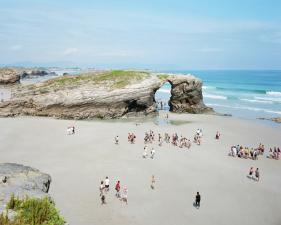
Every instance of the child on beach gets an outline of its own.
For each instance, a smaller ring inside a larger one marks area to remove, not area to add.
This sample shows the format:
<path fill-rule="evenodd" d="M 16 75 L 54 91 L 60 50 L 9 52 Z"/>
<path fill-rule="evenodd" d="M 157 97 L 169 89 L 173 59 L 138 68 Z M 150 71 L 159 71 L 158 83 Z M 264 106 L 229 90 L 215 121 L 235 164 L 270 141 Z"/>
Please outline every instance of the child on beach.
<path fill-rule="evenodd" d="M 147 158 L 148 154 L 147 153 L 147 146 L 145 145 L 143 153 L 143 158 Z"/>

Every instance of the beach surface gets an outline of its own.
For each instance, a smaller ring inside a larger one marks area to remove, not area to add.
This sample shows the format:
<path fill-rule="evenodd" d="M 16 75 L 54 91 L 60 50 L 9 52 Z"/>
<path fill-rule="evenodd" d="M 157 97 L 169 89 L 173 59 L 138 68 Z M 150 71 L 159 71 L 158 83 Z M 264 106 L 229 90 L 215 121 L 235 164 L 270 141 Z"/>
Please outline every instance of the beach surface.
<path fill-rule="evenodd" d="M 165 124 L 164 118 L 160 126 L 152 120 L 140 121 L 129 120 L 91 121 L 81 121 L 59 120 L 48 118 L 22 117 L 18 118 L 0 118 L 0 163 L 13 162 L 33 167 L 51 175 L 52 181 L 50 188 L 50 194 L 54 199 L 59 210 L 69 224 L 78 225 L 88 225 L 92 224 L 105 225 L 111 224 L 134 225 L 173 225 L 191 224 L 195 225 L 220 224 L 281 225 L 281 161 L 266 158 L 269 147 L 281 146 L 281 126 L 272 127 L 256 122 L 227 117 L 205 115 L 169 114 L 169 115 L 170 124 Z M 145 131 L 153 130 L 157 139 L 158 133 L 176 133 L 192 140 L 197 128 L 203 129 L 203 142 L 201 146 L 193 144 L 189 150 L 180 148 L 164 143 L 162 147 L 157 146 L 157 141 L 152 145 L 156 151 L 154 159 L 142 159 L 144 144 L 143 140 Z M 257 160 L 235 158 L 228 156 L 230 146 L 238 144 L 250 147 L 258 147 L 259 143 L 264 143 L 267 152 Z M 121 190 L 126 185 L 128 189 L 128 205 L 116 199 L 114 187 L 117 180 L 121 180 Z M 106 196 L 107 205 L 101 205 L 99 190 L 100 181 L 104 180 L 107 175 L 110 180 L 110 191 Z M 248 171 L 251 166 L 260 169 L 261 178 L 259 182 L 247 178 Z M 198 190 L 202 196 L 201 206 L 198 210 L 193 206 L 195 195 Z M 128 132 L 134 132 L 137 136 L 135 144 L 128 144 L 127 139 Z M 76 127 L 76 135 L 67 135 L 66 128 L 72 125 Z M 156 181 L 154 191 L 150 187 L 151 175 L 155 176 Z M 115 135 L 119 135 L 120 145 L 114 145 L 114 139 Z M 220 131 L 222 135 L 220 140 L 215 140 L 216 131 Z"/>

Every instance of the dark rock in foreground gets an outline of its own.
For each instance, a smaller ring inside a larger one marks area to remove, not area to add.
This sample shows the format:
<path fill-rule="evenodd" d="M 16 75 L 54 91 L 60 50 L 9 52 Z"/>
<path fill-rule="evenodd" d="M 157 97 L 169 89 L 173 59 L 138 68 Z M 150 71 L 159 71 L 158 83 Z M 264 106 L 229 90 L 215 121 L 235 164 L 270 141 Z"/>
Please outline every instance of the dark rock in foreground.
<path fill-rule="evenodd" d="M 43 173 L 36 169 L 29 167 L 17 164 L 11 163 L 2 163 L 0 166 L 0 213 L 5 209 L 11 195 L 14 193 L 15 197 L 23 198 L 27 195 L 30 197 L 38 198 L 42 198 L 46 196 L 49 198 L 48 192 L 50 187 L 51 179 L 50 175 Z"/>

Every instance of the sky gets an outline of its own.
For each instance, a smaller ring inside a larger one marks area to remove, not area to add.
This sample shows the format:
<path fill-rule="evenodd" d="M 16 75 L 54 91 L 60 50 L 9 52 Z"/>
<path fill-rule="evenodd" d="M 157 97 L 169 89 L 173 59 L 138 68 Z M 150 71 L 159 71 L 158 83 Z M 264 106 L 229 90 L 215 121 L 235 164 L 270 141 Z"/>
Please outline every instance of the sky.
<path fill-rule="evenodd" d="M 0 0 L 0 65 L 35 66 L 89 67 L 104 68 L 130 68 L 164 70 L 206 69 L 281 69 L 281 0 L 169 0 L 105 0 L 101 1 L 91 0 Z"/>

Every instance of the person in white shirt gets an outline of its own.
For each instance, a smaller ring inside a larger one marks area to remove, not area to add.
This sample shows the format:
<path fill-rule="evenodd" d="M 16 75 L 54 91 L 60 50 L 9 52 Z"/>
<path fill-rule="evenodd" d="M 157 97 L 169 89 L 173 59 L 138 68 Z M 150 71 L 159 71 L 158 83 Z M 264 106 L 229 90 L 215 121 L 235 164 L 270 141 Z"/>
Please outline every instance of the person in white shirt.
<path fill-rule="evenodd" d="M 108 192 L 109 190 L 109 179 L 107 176 L 104 182 L 105 184 L 105 191 Z"/>

